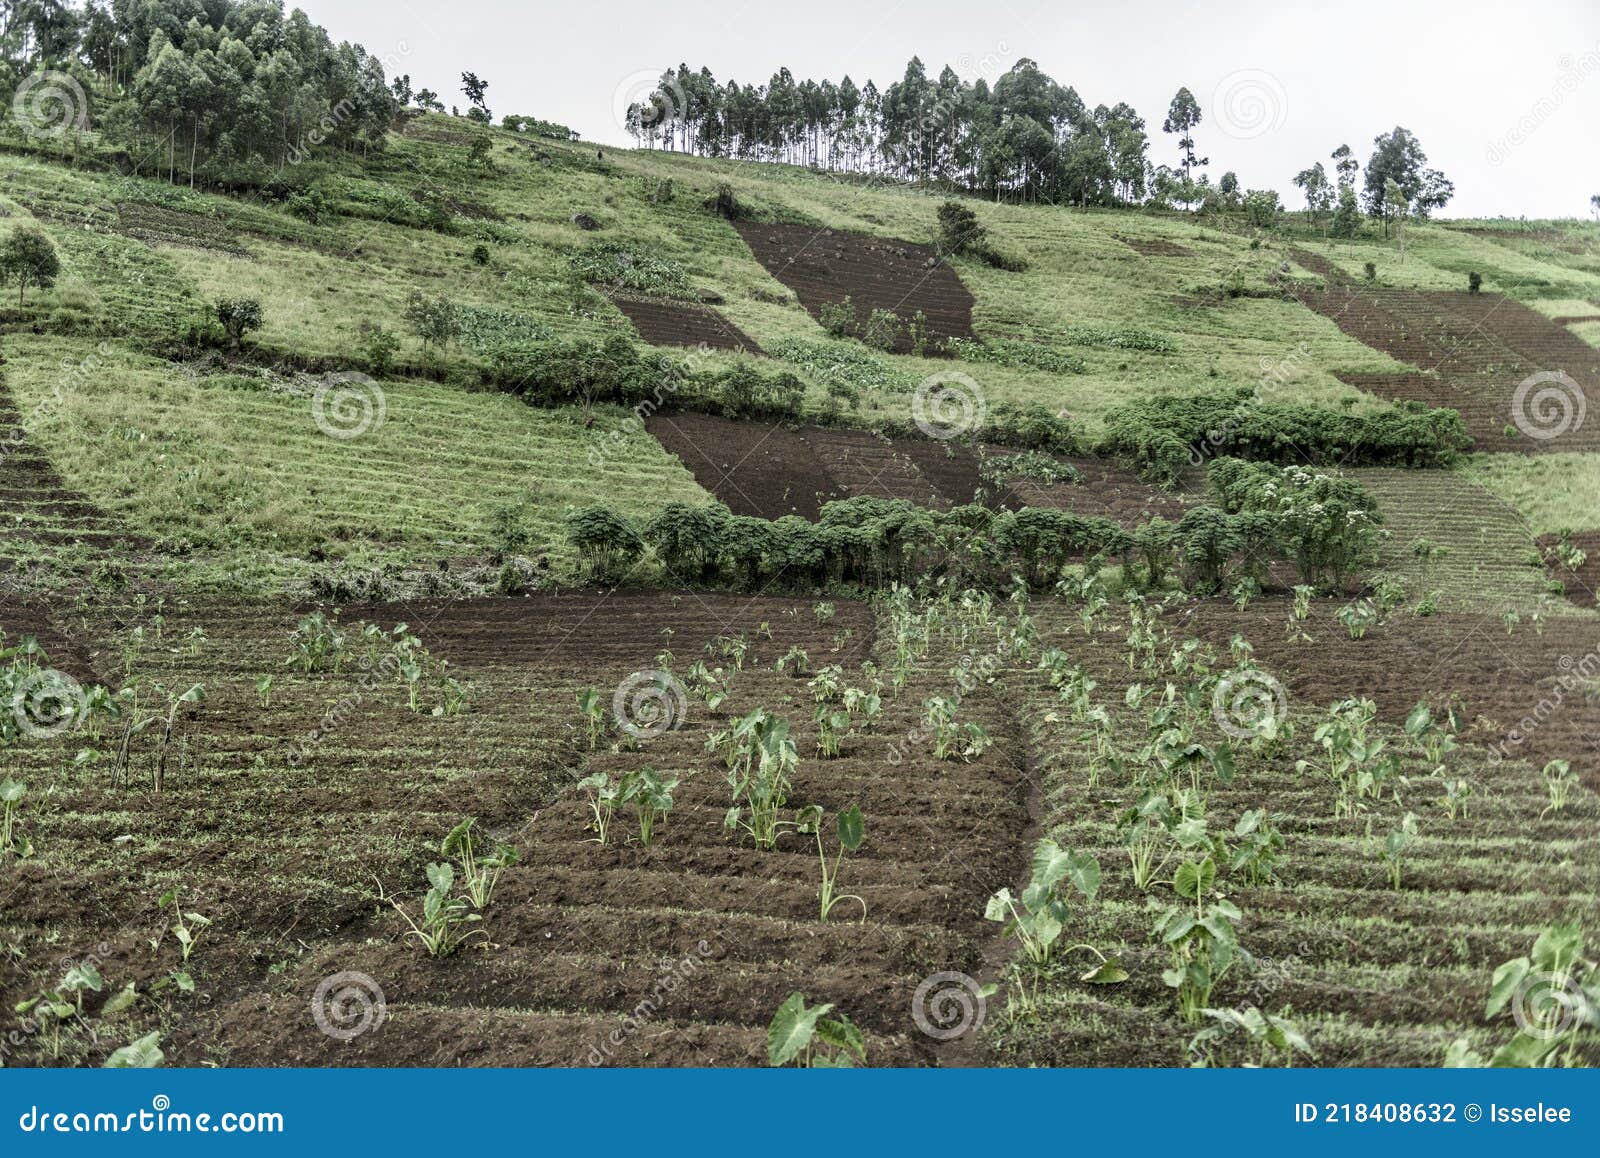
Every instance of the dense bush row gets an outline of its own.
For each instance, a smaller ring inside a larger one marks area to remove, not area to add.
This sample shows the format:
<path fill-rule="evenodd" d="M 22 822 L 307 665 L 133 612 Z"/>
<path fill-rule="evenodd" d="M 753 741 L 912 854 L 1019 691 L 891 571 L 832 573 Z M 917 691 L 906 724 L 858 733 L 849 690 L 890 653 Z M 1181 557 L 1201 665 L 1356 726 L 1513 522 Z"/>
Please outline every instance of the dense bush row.
<path fill-rule="evenodd" d="M 1119 459 L 1159 485 L 1172 486 L 1185 467 L 1216 455 L 1280 462 L 1309 460 L 1316 463 L 1429 467 L 1447 466 L 1471 444 L 1457 411 L 1409 403 L 1377 415 L 1363 415 L 1278 403 L 1256 404 L 1250 390 L 1137 401 L 1109 412 L 1097 453 Z"/>
<path fill-rule="evenodd" d="M 1263 584 L 1273 558 L 1293 560 L 1304 582 L 1340 586 L 1352 571 L 1371 562 L 1381 533 L 1372 497 L 1349 480 L 1304 470 L 1230 460 L 1218 464 L 1217 494 L 1223 505 L 1194 507 L 1175 525 L 1160 517 L 1130 531 L 1109 520 L 1046 507 L 1002 512 L 974 504 L 939 513 L 904 501 L 861 497 L 825 504 L 815 524 L 795 515 L 773 520 L 734 515 L 721 505 L 670 504 L 639 529 L 606 507 L 582 507 L 567 516 L 567 535 L 593 580 L 619 581 L 649 548 L 667 572 L 684 583 L 725 583 L 751 588 L 911 583 L 958 568 L 966 573 L 965 581 L 1001 584 L 1015 575 L 1037 589 L 1052 585 L 1071 561 L 1120 562 L 1128 583 L 1159 589 L 1176 573 L 1194 589 L 1210 591 L 1223 584 L 1231 572 Z"/>

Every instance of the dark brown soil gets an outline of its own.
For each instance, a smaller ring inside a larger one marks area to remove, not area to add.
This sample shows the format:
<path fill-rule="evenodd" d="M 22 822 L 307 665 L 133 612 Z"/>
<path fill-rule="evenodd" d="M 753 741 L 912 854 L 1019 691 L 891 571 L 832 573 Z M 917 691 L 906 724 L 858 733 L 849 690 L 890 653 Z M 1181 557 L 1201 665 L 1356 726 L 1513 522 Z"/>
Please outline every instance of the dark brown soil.
<path fill-rule="evenodd" d="M 935 341 L 952 337 L 971 338 L 973 297 L 954 272 L 930 246 L 811 226 L 741 222 L 734 226 L 759 261 L 776 280 L 795 292 L 803 306 L 819 320 L 822 306 L 851 299 L 859 325 L 864 325 L 874 310 L 888 310 L 907 323 L 920 311 L 926 319 L 929 338 Z M 902 333 L 896 340 L 897 352 L 910 352 L 912 341 Z"/>
<path fill-rule="evenodd" d="M 1600 544 L 1600 531 L 1575 531 L 1571 536 L 1571 542 L 1585 553 L 1585 562 L 1576 572 L 1566 569 L 1554 552 L 1561 537 L 1552 534 L 1539 537 L 1538 544 L 1545 556 L 1547 572 L 1550 578 L 1563 584 L 1567 599 L 1579 606 L 1589 608 L 1600 606 Z"/>
<path fill-rule="evenodd" d="M 1520 385 L 1537 373 L 1566 373 L 1589 399 L 1600 397 L 1600 352 L 1552 320 L 1521 303 L 1500 295 L 1376 288 L 1352 282 L 1324 260 L 1296 250 L 1296 261 L 1328 278 L 1327 288 L 1291 287 L 1295 297 L 1361 341 L 1421 370 L 1420 374 L 1349 377 L 1345 379 L 1389 398 L 1407 398 L 1460 410 L 1467 429 L 1481 450 L 1544 453 L 1600 451 L 1600 422 L 1572 420 L 1564 431 L 1544 439 L 1520 428 L 1542 426 L 1534 414 L 1516 414 L 1516 396 Z M 1558 426 L 1552 415 L 1546 431 Z"/>
<path fill-rule="evenodd" d="M 628 317 L 645 341 L 653 345 L 703 347 L 737 350 L 758 354 L 763 353 L 755 342 L 714 309 L 666 300 L 615 296 L 610 299 Z"/>

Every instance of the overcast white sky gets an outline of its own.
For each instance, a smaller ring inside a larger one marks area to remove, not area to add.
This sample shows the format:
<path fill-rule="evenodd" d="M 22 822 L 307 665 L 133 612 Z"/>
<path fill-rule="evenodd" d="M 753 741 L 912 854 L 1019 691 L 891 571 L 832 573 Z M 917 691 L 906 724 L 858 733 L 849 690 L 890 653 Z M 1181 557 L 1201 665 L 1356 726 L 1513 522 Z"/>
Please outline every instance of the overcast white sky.
<path fill-rule="evenodd" d="M 499 0 L 300 0 L 309 15 L 337 38 L 358 41 L 452 103 L 460 103 L 459 74 L 467 68 L 487 79 L 494 116 L 517 112 L 566 123 L 590 140 L 627 144 L 615 111 L 651 75 L 680 62 L 709 67 L 719 82 L 762 83 L 781 65 L 801 79 L 850 76 L 886 87 L 917 54 L 934 74 L 947 62 L 968 78 L 997 75 L 1025 56 L 1092 105 L 1126 100 L 1149 122 L 1152 160 L 1173 162 L 1177 149 L 1158 129 L 1176 87 L 1188 85 L 1204 109 L 1197 142 L 1215 177 L 1232 168 L 1246 187 L 1273 187 L 1297 205 L 1292 175 L 1347 141 L 1365 162 L 1374 136 L 1401 123 L 1418 135 L 1431 161 L 1458 185 L 1447 216 L 1584 216 L 1600 186 L 1600 4 L 1595 0 L 1529 0 L 1513 5 L 1475 0 L 1241 0 L 1225 4 L 1091 0 L 807 0 L 803 3 L 726 0 L 616 0 L 522 3 Z"/>

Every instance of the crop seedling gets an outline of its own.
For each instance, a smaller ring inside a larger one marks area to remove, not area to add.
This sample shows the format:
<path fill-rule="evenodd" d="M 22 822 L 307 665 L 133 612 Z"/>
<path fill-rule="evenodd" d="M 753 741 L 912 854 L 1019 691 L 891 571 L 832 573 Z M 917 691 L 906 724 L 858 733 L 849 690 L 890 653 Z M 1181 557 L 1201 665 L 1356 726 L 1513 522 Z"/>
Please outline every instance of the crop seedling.
<path fill-rule="evenodd" d="M 577 701 L 585 729 L 590 751 L 595 751 L 599 740 L 606 733 L 608 722 L 607 709 L 598 691 L 590 686 L 579 693 Z"/>
<path fill-rule="evenodd" d="M 255 689 L 259 705 L 264 710 L 270 708 L 273 683 L 273 677 L 270 673 L 259 678 L 255 682 Z"/>
<path fill-rule="evenodd" d="M 792 667 L 795 677 L 804 676 L 810 673 L 810 661 L 807 650 L 795 644 L 776 662 L 775 670 L 781 675 Z"/>
<path fill-rule="evenodd" d="M 1351 639 L 1356 640 L 1364 638 L 1369 628 L 1378 621 L 1379 613 L 1370 600 L 1362 599 L 1342 608 L 1337 615 L 1337 619 L 1346 629 Z"/>
<path fill-rule="evenodd" d="M 1452 821 L 1467 815 L 1467 802 L 1473 794 L 1472 784 L 1464 777 L 1444 779 L 1443 784 L 1444 794 L 1442 805 L 1446 810 L 1448 816 Z"/>
<path fill-rule="evenodd" d="M 481 911 L 489 905 L 495 887 L 503 871 L 517 863 L 519 854 L 509 845 L 496 845 L 491 853 L 485 856 L 480 854 L 474 834 L 475 819 L 468 818 L 456 825 L 441 843 L 441 855 L 455 858 L 460 865 L 462 882 L 474 908 Z"/>
<path fill-rule="evenodd" d="M 985 730 L 975 722 L 960 723 L 955 719 L 956 703 L 945 697 L 932 697 L 924 702 L 925 715 L 924 722 L 933 732 L 933 756 L 940 761 L 956 758 L 967 760 L 979 757 L 988 748 L 990 740 Z"/>
<path fill-rule="evenodd" d="M 856 900 L 861 908 L 861 918 L 864 923 L 867 916 L 867 905 L 863 898 L 854 894 L 836 894 L 837 877 L 845 852 L 855 853 L 861 846 L 865 835 L 864 820 L 858 806 L 854 805 L 836 815 L 835 832 L 839 847 L 838 852 L 830 869 L 823 840 L 824 811 L 820 805 L 811 805 L 801 813 L 798 825 L 799 833 L 815 835 L 821 869 L 820 904 L 820 920 L 827 921 L 833 908 L 843 901 Z"/>
<path fill-rule="evenodd" d="M 1017 939 L 1032 974 L 1032 985 L 1013 965 L 1014 998 L 1025 1014 L 1032 1015 L 1037 1009 L 1036 992 L 1037 980 L 1051 963 L 1072 911 L 1063 896 L 1064 885 L 1070 884 L 1086 901 L 1092 902 L 1101 884 L 1101 870 L 1098 862 L 1091 853 L 1063 850 L 1053 839 L 1045 838 L 1037 844 L 1033 854 L 1031 879 L 1018 899 L 1005 887 L 988 899 L 984 918 L 1005 925 L 1005 935 Z M 1099 963 L 1078 978 L 1084 983 L 1113 984 L 1126 980 L 1128 975 L 1115 958 L 1109 958 L 1092 944 L 1072 944 L 1062 952 L 1086 950 L 1094 954 Z"/>
<path fill-rule="evenodd" d="M 1284 846 L 1284 839 L 1274 822 L 1283 818 L 1276 816 L 1268 816 L 1263 808 L 1243 812 L 1232 833 L 1237 842 L 1229 862 L 1230 871 L 1244 874 L 1252 885 L 1264 885 L 1276 880 L 1276 867 Z"/>
<path fill-rule="evenodd" d="M 1189 1045 L 1190 1052 L 1209 1066 L 1224 1043 L 1242 1035 L 1250 1052 L 1247 1065 L 1252 1068 L 1269 1068 L 1277 1057 L 1285 1068 L 1293 1065 L 1296 1054 L 1312 1055 L 1309 1043 L 1294 1024 L 1281 1015 L 1270 1015 L 1252 1005 L 1239 1009 L 1203 1009 L 1202 1014 L 1214 1022 L 1195 1034 Z"/>
<path fill-rule="evenodd" d="M 1567 760 L 1552 760 L 1545 765 L 1542 773 L 1548 793 L 1550 804 L 1541 812 L 1541 816 L 1551 812 L 1560 812 L 1566 808 L 1573 789 L 1577 786 L 1579 778 Z"/>
<path fill-rule="evenodd" d="M 795 991 L 777 1009 L 767 1031 L 767 1053 L 769 1066 L 780 1067 L 793 1063 L 802 1068 L 849 1068 L 866 1062 L 865 1042 L 861 1031 L 846 1017 L 828 1018 L 835 1007 L 830 1003 L 807 1007 L 802 992 Z"/>
<path fill-rule="evenodd" d="M 603 772 L 595 772 L 579 781 L 577 786 L 585 792 L 593 817 L 590 826 L 596 833 L 595 841 L 603 845 L 607 844 L 610 824 L 623 801 L 621 781 Z"/>
<path fill-rule="evenodd" d="M 1429 705 L 1424 701 L 1417 704 L 1409 714 L 1404 724 L 1404 733 L 1413 740 L 1429 763 L 1439 767 L 1445 758 L 1458 748 L 1453 733 L 1459 731 L 1461 721 L 1459 709 L 1452 708 L 1446 715 L 1447 728 L 1439 726 Z"/>
<path fill-rule="evenodd" d="M 165 1059 L 165 1055 L 159 1047 L 160 1031 L 157 1030 L 113 1051 L 106 1062 L 104 1068 L 155 1068 L 161 1066 Z"/>
<path fill-rule="evenodd" d="M 307 675 L 331 667 L 335 675 L 341 670 L 345 657 L 345 637 L 320 610 L 303 617 L 291 635 L 293 650 L 284 663 Z"/>
<path fill-rule="evenodd" d="M 1178 866 L 1171 883 L 1180 903 L 1161 910 L 1154 925 L 1154 935 L 1171 953 L 1172 965 L 1162 973 L 1163 982 L 1176 991 L 1180 1011 L 1186 1022 L 1198 1023 L 1215 988 L 1235 965 L 1249 957 L 1238 944 L 1235 923 L 1243 917 L 1238 908 L 1221 896 L 1213 895 L 1218 869 L 1211 855 L 1185 861 Z"/>
<path fill-rule="evenodd" d="M 725 827 L 731 830 L 742 829 L 750 833 L 758 849 L 774 849 L 778 835 L 780 810 L 785 806 L 799 762 L 797 749 L 789 734 L 788 722 L 758 709 L 734 724 L 730 731 L 729 784 L 733 791 L 733 803 L 725 815 Z"/>
<path fill-rule="evenodd" d="M 632 802 L 637 810 L 641 845 L 648 847 L 652 842 L 657 826 L 663 822 L 673 807 L 673 793 L 679 783 L 678 777 L 664 777 L 654 769 L 646 767 L 625 775 L 622 780 L 621 798 L 624 803 Z"/>
<path fill-rule="evenodd" d="M 469 926 L 481 921 L 481 914 L 471 911 L 467 898 L 452 896 L 455 883 L 455 870 L 448 862 L 429 864 L 425 872 L 430 886 L 423 903 L 422 921 L 418 924 L 396 900 L 391 903 L 411 928 L 407 935 L 416 937 L 432 958 L 451 955 L 471 936 L 482 931 Z"/>
<path fill-rule="evenodd" d="M 174 916 L 174 924 L 169 928 L 180 945 L 182 962 L 187 963 L 197 945 L 201 931 L 212 923 L 210 919 L 197 912 L 184 912 L 179 902 L 179 888 L 175 886 L 162 895 L 158 902 L 158 908 L 165 909 L 171 906 Z"/>
<path fill-rule="evenodd" d="M 1600 1028 L 1600 965 L 1584 957 L 1584 936 L 1581 924 L 1574 922 L 1553 925 L 1540 932 L 1529 954 L 1503 963 L 1494 972 L 1483 1017 L 1492 1020 L 1511 1006 L 1518 1027 L 1514 1037 L 1496 1049 L 1487 1061 L 1472 1049 L 1469 1039 L 1460 1038 L 1451 1045 L 1444 1064 L 1448 1067 L 1571 1067 L 1581 1064 L 1579 1048 L 1582 1037 Z"/>
<path fill-rule="evenodd" d="M 16 855 L 20 859 L 33 855 L 33 847 L 30 841 L 18 833 L 16 818 L 21 808 L 26 792 L 26 784 L 7 776 L 0 784 L 0 852 Z"/>
<path fill-rule="evenodd" d="M 1399 825 L 1387 835 L 1380 850 L 1380 855 L 1386 866 L 1391 887 L 1396 890 L 1401 889 L 1403 857 L 1416 839 L 1418 828 L 1415 814 L 1407 812 Z"/>

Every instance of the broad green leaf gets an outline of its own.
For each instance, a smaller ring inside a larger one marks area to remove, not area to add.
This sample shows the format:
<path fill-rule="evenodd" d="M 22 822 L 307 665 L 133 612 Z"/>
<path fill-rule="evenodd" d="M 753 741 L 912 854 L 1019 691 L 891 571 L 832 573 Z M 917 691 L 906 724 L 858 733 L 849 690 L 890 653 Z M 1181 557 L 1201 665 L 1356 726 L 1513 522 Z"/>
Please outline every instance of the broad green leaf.
<path fill-rule="evenodd" d="M 1575 922 L 1554 925 L 1541 932 L 1534 945 L 1531 955 L 1533 960 L 1541 970 L 1554 973 L 1566 973 L 1581 953 L 1583 945 L 1583 934 L 1580 926 Z"/>
<path fill-rule="evenodd" d="M 816 1029 L 816 1022 L 832 1010 L 833 1005 L 828 1003 L 806 1008 L 802 992 L 794 991 L 780 1006 L 769 1026 L 767 1037 L 769 1065 L 776 1067 L 785 1065 L 796 1057 L 810 1044 Z"/>
<path fill-rule="evenodd" d="M 159 1047 L 160 1033 L 157 1031 L 139 1039 L 127 1046 L 121 1047 L 112 1053 L 105 1064 L 104 1068 L 154 1068 L 160 1066 L 165 1059 L 164 1054 Z"/>
<path fill-rule="evenodd" d="M 1209 856 L 1198 862 L 1186 862 L 1178 867 L 1174 877 L 1174 887 L 1179 896 L 1189 899 L 1199 899 L 1209 892 L 1215 880 L 1216 872 L 1216 864 Z"/>
<path fill-rule="evenodd" d="M 864 841 L 864 820 L 858 806 L 852 804 L 848 809 L 838 814 L 836 821 L 837 835 L 842 847 L 848 851 L 855 852 Z"/>
<path fill-rule="evenodd" d="M 846 1050 L 865 1061 L 865 1043 L 863 1034 L 857 1026 L 847 1018 L 842 1017 L 837 1019 L 820 1019 L 816 1025 L 816 1037 L 822 1041 L 837 1048 Z"/>
<path fill-rule="evenodd" d="M 1091 853 L 1074 851 L 1068 854 L 1068 877 L 1076 889 L 1086 900 L 1093 901 L 1101 882 L 1101 869 L 1096 859 Z"/>
<path fill-rule="evenodd" d="M 455 877 L 454 867 L 448 863 L 441 862 L 428 865 L 426 869 L 426 877 L 435 890 L 442 894 L 447 894 L 454 885 Z"/>
<path fill-rule="evenodd" d="M 1508 1042 L 1495 1051 L 1489 1062 L 1490 1067 L 1503 1068 L 1529 1068 L 1539 1066 L 1544 1059 L 1562 1043 L 1562 1038 L 1556 1037 L 1546 1040 L 1519 1032 Z"/>
<path fill-rule="evenodd" d="M 986 904 L 984 916 L 986 920 L 1000 922 L 1008 921 L 1013 916 L 1013 907 L 1015 900 L 1008 888 L 1003 888 L 997 893 L 990 897 Z"/>
<path fill-rule="evenodd" d="M 1111 958 L 1086 972 L 1079 977 L 1081 982 L 1092 984 L 1116 984 L 1127 980 L 1129 975 L 1116 958 Z"/>
<path fill-rule="evenodd" d="M 1518 987 L 1531 972 L 1532 964 L 1528 958 L 1524 957 L 1507 961 L 1497 968 L 1492 976 L 1491 987 L 1484 1015 L 1486 1019 L 1494 1017 L 1505 1008 Z"/>
<path fill-rule="evenodd" d="M 1408 715 L 1404 724 L 1404 730 L 1407 735 L 1414 738 L 1422 735 L 1431 727 L 1433 719 L 1431 710 L 1425 702 L 1419 702 Z"/>
<path fill-rule="evenodd" d="M 1069 872 L 1071 864 L 1068 854 L 1052 839 L 1046 838 L 1037 843 L 1032 859 L 1032 879 L 1029 887 L 1052 892 L 1055 887 Z"/>
<path fill-rule="evenodd" d="M 138 998 L 135 983 L 130 981 L 125 987 L 107 999 L 101 1010 L 101 1017 L 108 1017 L 124 1011 L 132 1006 Z"/>

